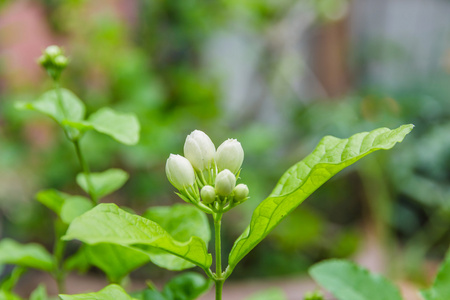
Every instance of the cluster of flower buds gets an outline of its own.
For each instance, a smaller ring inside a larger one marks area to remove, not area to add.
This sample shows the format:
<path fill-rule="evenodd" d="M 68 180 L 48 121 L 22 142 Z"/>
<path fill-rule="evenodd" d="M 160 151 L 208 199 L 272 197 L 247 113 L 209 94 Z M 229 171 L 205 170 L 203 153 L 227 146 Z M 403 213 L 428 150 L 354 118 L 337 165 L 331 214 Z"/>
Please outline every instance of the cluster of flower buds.
<path fill-rule="evenodd" d="M 214 210 L 223 209 L 224 205 L 228 204 L 227 209 L 231 208 L 243 202 L 248 199 L 249 191 L 248 187 L 244 184 L 236 184 L 240 172 L 244 157 L 244 152 L 240 143 L 234 139 L 229 139 L 224 142 L 216 149 L 214 144 L 208 136 L 202 131 L 196 130 L 187 136 L 184 146 L 184 156 L 171 154 L 166 163 L 166 174 L 171 184 L 179 190 L 181 198 L 187 202 L 195 204 L 200 207 L 207 207 Z"/>
<path fill-rule="evenodd" d="M 68 64 L 68 59 L 64 54 L 61 48 L 55 45 L 47 47 L 44 51 L 42 55 L 38 60 L 39 64 L 44 67 L 52 79 L 58 80 L 60 76 L 62 71 L 65 69 Z"/>

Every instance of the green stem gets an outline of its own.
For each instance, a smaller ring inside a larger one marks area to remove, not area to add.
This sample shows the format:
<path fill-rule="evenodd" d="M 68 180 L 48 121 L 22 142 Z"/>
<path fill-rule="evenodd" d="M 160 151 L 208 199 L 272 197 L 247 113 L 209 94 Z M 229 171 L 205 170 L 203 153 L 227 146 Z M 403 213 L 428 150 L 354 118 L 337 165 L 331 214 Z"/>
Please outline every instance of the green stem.
<path fill-rule="evenodd" d="M 216 269 L 216 277 L 215 281 L 216 295 L 216 300 L 221 300 L 222 298 L 222 290 L 225 278 L 224 280 L 222 272 L 221 253 L 221 221 L 223 213 L 224 212 L 218 211 L 214 216 L 215 239 Z"/>
<path fill-rule="evenodd" d="M 67 242 L 61 239 L 62 235 L 66 232 L 66 228 L 59 219 L 54 223 L 55 233 L 55 244 L 53 253 L 55 264 L 55 269 L 53 273 L 53 276 L 57 284 L 59 293 L 65 293 L 65 280 L 66 274 L 63 266 L 64 254 Z"/>
<path fill-rule="evenodd" d="M 72 140 L 73 144 L 74 144 L 77 155 L 78 158 L 84 174 L 85 174 L 86 179 L 88 188 L 88 193 L 94 205 L 98 205 L 98 200 L 94 192 L 93 185 L 91 179 L 89 167 L 87 163 L 82 154 L 82 152 L 78 140 Z"/>

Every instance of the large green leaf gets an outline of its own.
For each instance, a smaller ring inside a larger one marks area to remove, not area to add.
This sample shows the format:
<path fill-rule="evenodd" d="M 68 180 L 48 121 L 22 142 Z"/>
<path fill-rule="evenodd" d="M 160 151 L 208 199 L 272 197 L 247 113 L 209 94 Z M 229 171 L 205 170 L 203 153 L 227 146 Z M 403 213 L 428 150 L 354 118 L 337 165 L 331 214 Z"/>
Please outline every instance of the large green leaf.
<path fill-rule="evenodd" d="M 95 195 L 99 198 L 103 197 L 117 190 L 123 186 L 130 176 L 124 171 L 120 169 L 110 169 L 103 172 L 90 174 L 90 179 L 92 183 Z M 79 173 L 76 178 L 78 184 L 85 192 L 89 193 L 89 190 L 85 173 Z"/>
<path fill-rule="evenodd" d="M 207 248 L 205 243 L 200 237 L 191 237 L 187 242 L 181 242 L 177 241 L 172 237 L 158 224 L 150 220 L 124 211 L 113 204 L 101 204 L 74 220 L 69 227 L 67 233 L 63 238 L 67 240 L 74 239 L 80 240 L 88 244 L 109 243 L 128 246 L 139 245 L 151 246 L 163 250 L 180 257 L 205 269 L 209 268 L 212 262 L 212 257 L 207 252 Z"/>
<path fill-rule="evenodd" d="M 85 107 L 83 102 L 74 94 L 69 90 L 61 88 L 59 96 L 56 89 L 46 92 L 36 101 L 18 105 L 19 107 L 38 111 L 49 116 L 62 125 L 65 120 L 72 121 L 78 121 L 83 119 L 85 114 Z"/>
<path fill-rule="evenodd" d="M 150 261 L 149 255 L 141 250 L 127 246 L 124 246 L 115 244 L 99 243 L 101 244 L 89 245 L 85 245 L 73 256 L 67 260 L 65 267 L 70 270 L 77 269 L 84 272 L 91 265 L 95 266 L 105 272 L 110 282 L 116 283 L 120 283 L 122 279 L 132 271 Z"/>
<path fill-rule="evenodd" d="M 88 117 L 88 122 L 95 130 L 99 132 L 110 136 L 116 140 L 124 144 L 130 145 L 134 145 L 139 141 L 140 127 L 139 122 L 137 118 L 134 114 L 126 113 L 120 113 L 113 110 L 109 108 L 102 108 Z"/>
<path fill-rule="evenodd" d="M 88 199 L 84 197 L 80 196 L 75 196 L 60 192 L 56 190 L 50 189 L 41 191 L 36 195 L 36 199 L 43 204 L 60 216 L 62 221 L 66 224 L 70 224 L 74 218 L 79 216 L 93 207 L 92 202 Z"/>
<path fill-rule="evenodd" d="M 253 213 L 250 225 L 235 242 L 229 256 L 229 264 L 231 269 L 260 242 L 266 237 L 273 228 L 277 225 L 293 210 L 317 189 L 338 172 L 367 155 L 377 150 L 392 148 L 397 142 L 401 142 L 412 129 L 414 125 L 404 125 L 394 130 L 382 128 L 369 132 L 358 133 L 347 139 L 341 139 L 330 136 L 324 137 L 313 152 L 304 159 L 289 169 L 282 177 L 268 198 L 261 202 Z"/>
<path fill-rule="evenodd" d="M 429 289 L 421 291 L 421 294 L 425 300 L 445 300 L 450 299 L 450 253 L 442 264 L 439 269 L 438 273 L 433 284 Z"/>
<path fill-rule="evenodd" d="M 60 294 L 59 297 L 63 300 L 120 300 L 133 300 L 133 298 L 128 295 L 119 285 L 112 284 L 98 292 L 84 294 L 72 295 L 64 295 Z"/>
<path fill-rule="evenodd" d="M 375 300 L 373 298 L 387 300 L 401 300 L 402 298 L 398 288 L 380 275 L 372 274 L 367 270 L 351 262 L 343 260 L 329 260 L 317 264 L 310 268 L 309 272 L 316 282 L 335 296 L 338 300 Z"/>
<path fill-rule="evenodd" d="M 191 237 L 196 236 L 202 239 L 207 246 L 211 236 L 209 223 L 205 214 L 192 205 L 177 204 L 172 206 L 157 207 L 153 207 L 146 211 L 143 216 L 157 223 L 176 240 L 182 242 L 187 242 Z M 183 259 L 158 249 L 152 248 L 145 250 L 148 252 L 153 263 L 161 267 L 171 270 L 180 270 L 193 267 L 194 265 Z"/>
<path fill-rule="evenodd" d="M 52 256 L 41 246 L 37 244 L 21 244 L 13 240 L 7 238 L 0 241 L 0 265 L 5 264 L 14 264 L 20 266 L 44 270 L 49 271 L 53 270 L 54 266 L 54 262 Z"/>

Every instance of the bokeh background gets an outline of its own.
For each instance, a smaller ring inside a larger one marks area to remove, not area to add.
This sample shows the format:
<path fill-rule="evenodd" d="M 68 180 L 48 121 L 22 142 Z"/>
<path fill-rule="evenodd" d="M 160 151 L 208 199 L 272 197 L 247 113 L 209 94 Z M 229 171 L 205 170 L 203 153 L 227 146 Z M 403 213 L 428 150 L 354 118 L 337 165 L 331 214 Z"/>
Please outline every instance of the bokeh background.
<path fill-rule="evenodd" d="M 437 264 L 449 247 L 450 234 L 450 0 L 194 0 L 172 1 L 146 0 L 28 0 L 0 0 L 0 237 L 11 237 L 22 242 L 38 242 L 51 247 L 53 215 L 33 198 L 40 189 L 54 188 L 71 193 L 82 193 L 73 180 L 79 169 L 74 151 L 57 126 L 49 119 L 34 113 L 15 110 L 14 102 L 35 99 L 53 85 L 36 62 L 43 49 L 52 44 L 62 45 L 71 61 L 62 78 L 64 86 L 74 91 L 86 104 L 90 113 L 106 105 L 120 111 L 136 113 L 141 123 L 141 140 L 137 146 L 120 146 L 107 137 L 89 133 L 81 145 L 93 170 L 100 171 L 110 167 L 121 167 L 132 175 L 124 188 L 105 199 L 143 212 L 147 207 L 180 202 L 163 173 L 165 161 L 170 153 L 181 153 L 185 137 L 194 129 L 205 130 L 217 146 L 227 138 L 237 138 L 245 149 L 245 158 L 241 178 L 250 187 L 251 199 L 224 218 L 224 246 L 227 251 L 249 221 L 253 208 L 268 195 L 278 179 L 287 168 L 307 155 L 324 135 L 347 137 L 357 132 L 383 127 L 393 128 L 406 122 L 417 126 L 404 142 L 389 152 L 377 153 L 338 175 L 308 199 L 236 268 L 232 279 L 239 281 L 302 277 L 313 262 L 332 257 L 349 257 L 376 271 L 385 273 L 405 285 L 422 285 L 430 280 Z M 148 264 L 133 274 L 134 280 L 170 278 L 171 274 Z M 94 269 L 91 276 L 103 276 Z"/>

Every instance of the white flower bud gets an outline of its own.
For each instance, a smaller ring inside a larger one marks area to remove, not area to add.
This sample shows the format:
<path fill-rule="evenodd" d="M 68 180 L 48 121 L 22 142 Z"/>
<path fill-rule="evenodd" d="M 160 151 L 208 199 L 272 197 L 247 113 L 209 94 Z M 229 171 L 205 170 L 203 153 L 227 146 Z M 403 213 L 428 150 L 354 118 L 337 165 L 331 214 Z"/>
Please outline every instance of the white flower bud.
<path fill-rule="evenodd" d="M 49 46 L 45 49 L 44 54 L 53 59 L 62 54 L 62 52 L 61 48 L 55 45 L 50 45 L 52 46 Z"/>
<path fill-rule="evenodd" d="M 175 155 L 171 154 L 167 160 L 166 165 L 166 169 L 165 167 L 167 177 L 171 184 L 179 190 L 185 189 L 186 187 L 194 185 L 195 181 L 195 175 L 194 170 L 190 162 L 184 157 L 180 155 Z"/>
<path fill-rule="evenodd" d="M 201 197 L 203 201 L 205 204 L 209 204 L 211 203 L 215 200 L 216 194 L 215 190 L 212 186 L 206 185 L 201 190 Z"/>
<path fill-rule="evenodd" d="M 230 170 L 226 169 L 222 171 L 216 176 L 215 186 L 215 190 L 218 195 L 223 196 L 227 196 L 231 194 L 235 186 L 236 182 L 236 177 Z"/>
<path fill-rule="evenodd" d="M 244 152 L 242 147 L 240 143 L 235 139 L 228 139 L 219 146 L 217 150 L 215 160 L 219 171 L 227 169 L 231 171 L 232 173 L 236 174 L 241 167 L 244 157 Z"/>
<path fill-rule="evenodd" d="M 234 189 L 233 191 L 234 195 L 234 200 L 238 202 L 245 200 L 248 196 L 249 194 L 249 190 L 246 184 L 238 184 Z"/>
<path fill-rule="evenodd" d="M 213 143 L 209 137 L 203 132 L 199 130 L 194 130 L 191 134 L 187 136 L 184 146 L 184 153 L 185 157 L 189 160 L 195 169 L 202 171 L 211 168 L 214 159 L 215 153 L 215 147 Z"/>

